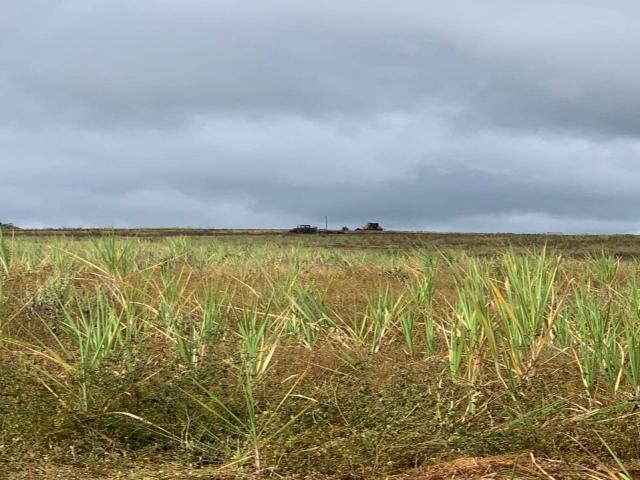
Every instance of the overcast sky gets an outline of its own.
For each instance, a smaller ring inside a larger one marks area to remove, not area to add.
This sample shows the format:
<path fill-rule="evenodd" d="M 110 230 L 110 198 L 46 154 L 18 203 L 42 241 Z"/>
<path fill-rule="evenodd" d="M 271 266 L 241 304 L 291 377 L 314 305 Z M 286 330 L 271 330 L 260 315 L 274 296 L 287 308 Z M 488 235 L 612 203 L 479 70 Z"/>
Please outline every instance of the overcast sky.
<path fill-rule="evenodd" d="M 393 1 L 323 0 L 8 0 L 0 2 L 0 221 L 25 226 L 142 226 L 285 227 L 299 223 L 323 224 L 325 214 L 334 227 L 377 221 L 390 228 L 471 231 L 640 232 L 640 1 L 542 0 Z"/>

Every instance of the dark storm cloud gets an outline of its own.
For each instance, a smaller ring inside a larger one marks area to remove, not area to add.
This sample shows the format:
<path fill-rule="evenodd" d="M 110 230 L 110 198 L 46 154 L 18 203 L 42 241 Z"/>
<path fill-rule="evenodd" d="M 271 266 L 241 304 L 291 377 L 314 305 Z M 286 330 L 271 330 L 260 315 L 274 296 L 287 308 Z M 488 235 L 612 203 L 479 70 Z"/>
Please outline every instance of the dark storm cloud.
<path fill-rule="evenodd" d="M 507 1 L 401 2 L 338 2 L 159 0 L 25 0 L 0 4 L 0 220 L 29 225 L 131 225 L 278 226 L 320 220 L 327 214 L 337 224 L 378 220 L 395 227 L 476 230 L 640 231 L 640 96 L 640 30 L 640 8 L 634 2 L 546 1 L 525 5 Z"/>

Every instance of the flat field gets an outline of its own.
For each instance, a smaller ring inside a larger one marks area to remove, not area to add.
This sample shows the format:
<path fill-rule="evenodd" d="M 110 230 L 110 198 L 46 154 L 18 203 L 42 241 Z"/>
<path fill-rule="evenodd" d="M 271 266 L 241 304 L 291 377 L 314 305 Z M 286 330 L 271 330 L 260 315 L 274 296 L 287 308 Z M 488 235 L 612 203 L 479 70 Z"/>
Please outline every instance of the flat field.
<path fill-rule="evenodd" d="M 579 478 L 618 479 L 640 478 L 640 276 L 640 238 L 635 236 L 487 235 L 395 232 L 287 236 L 282 231 L 160 230 L 15 230 L 0 237 L 0 477 L 12 479 L 183 478 L 394 478 L 403 479 L 478 478 Z"/>

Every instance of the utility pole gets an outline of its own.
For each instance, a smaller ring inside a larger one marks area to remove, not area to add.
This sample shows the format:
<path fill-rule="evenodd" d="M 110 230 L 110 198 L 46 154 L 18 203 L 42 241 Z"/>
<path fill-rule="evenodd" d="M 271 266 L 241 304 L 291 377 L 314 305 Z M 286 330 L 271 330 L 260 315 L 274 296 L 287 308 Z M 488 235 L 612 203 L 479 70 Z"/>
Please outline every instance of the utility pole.
<path fill-rule="evenodd" d="M 325 216 L 325 230 L 328 230 L 328 216 Z"/>

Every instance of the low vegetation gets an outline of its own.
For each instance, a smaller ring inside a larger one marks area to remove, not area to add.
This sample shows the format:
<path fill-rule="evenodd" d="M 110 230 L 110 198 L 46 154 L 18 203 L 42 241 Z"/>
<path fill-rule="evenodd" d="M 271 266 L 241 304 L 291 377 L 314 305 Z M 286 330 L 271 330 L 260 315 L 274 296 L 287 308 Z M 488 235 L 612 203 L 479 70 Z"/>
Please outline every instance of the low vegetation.
<path fill-rule="evenodd" d="M 336 247 L 334 238 L 293 239 L 276 236 L 180 237 L 139 239 L 107 236 L 97 238 L 0 236 L 0 470 L 16 478 L 37 463 L 61 471 L 77 467 L 90 479 L 104 472 L 169 469 L 186 478 L 260 476 L 326 478 L 445 478 L 474 478 L 480 469 L 499 478 L 633 478 L 639 456 L 640 407 L 640 261 L 594 249 L 571 252 L 550 246 L 499 247 L 480 255 L 458 248 L 434 248 L 419 244 L 384 245 L 392 235 L 363 236 L 380 248 L 348 247 L 349 235 Z"/>

